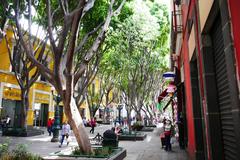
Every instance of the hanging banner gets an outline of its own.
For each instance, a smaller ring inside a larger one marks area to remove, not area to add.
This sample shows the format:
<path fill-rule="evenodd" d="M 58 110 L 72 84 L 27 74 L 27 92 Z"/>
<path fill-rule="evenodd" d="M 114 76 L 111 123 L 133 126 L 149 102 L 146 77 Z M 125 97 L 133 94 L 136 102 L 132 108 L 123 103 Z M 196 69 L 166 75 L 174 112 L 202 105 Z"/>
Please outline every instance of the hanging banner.
<path fill-rule="evenodd" d="M 174 81 L 175 75 L 175 73 L 173 72 L 167 72 L 163 74 L 163 78 L 167 81 Z"/>
<path fill-rule="evenodd" d="M 162 106 L 161 103 L 158 103 L 157 105 L 157 109 L 160 110 L 161 110 Z"/>

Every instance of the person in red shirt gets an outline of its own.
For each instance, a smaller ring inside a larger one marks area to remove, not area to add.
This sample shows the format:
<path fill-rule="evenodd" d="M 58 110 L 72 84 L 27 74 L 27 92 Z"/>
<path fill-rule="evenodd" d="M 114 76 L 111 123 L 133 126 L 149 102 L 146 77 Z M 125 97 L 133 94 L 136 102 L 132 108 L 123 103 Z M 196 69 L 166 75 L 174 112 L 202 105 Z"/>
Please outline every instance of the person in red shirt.
<path fill-rule="evenodd" d="M 171 123 L 171 120 L 167 119 L 169 120 L 166 120 L 166 124 L 164 126 L 165 142 L 165 150 L 167 151 L 171 151 L 172 149 L 170 141 L 171 141 L 171 135 L 173 134 L 172 131 L 173 127 Z"/>
<path fill-rule="evenodd" d="M 47 130 L 49 134 L 50 137 L 51 135 L 52 129 L 53 121 L 50 117 L 47 122 Z"/>
<path fill-rule="evenodd" d="M 90 133 L 94 134 L 94 129 L 96 126 L 96 118 L 91 118 L 91 119 L 90 123 L 91 127 Z"/>

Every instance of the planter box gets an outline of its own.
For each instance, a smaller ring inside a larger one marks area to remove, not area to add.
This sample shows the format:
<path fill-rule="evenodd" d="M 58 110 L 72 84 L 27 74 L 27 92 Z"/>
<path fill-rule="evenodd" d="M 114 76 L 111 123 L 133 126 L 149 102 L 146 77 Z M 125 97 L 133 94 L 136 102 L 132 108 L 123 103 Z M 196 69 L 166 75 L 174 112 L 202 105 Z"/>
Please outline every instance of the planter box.
<path fill-rule="evenodd" d="M 151 132 L 155 129 L 152 127 L 143 127 L 141 131 L 146 132 Z"/>
<path fill-rule="evenodd" d="M 23 137 L 27 137 L 39 135 L 44 134 L 44 131 L 40 130 L 41 129 L 36 129 L 32 127 L 29 127 L 27 130 L 27 131 L 21 128 L 6 127 L 8 128 L 3 128 L 2 131 L 2 136 L 8 136 Z"/>
<path fill-rule="evenodd" d="M 54 153 L 49 156 L 45 157 L 42 158 L 45 160 L 122 160 L 126 157 L 127 151 L 126 153 L 126 149 L 124 149 L 120 147 L 113 150 L 115 150 L 110 156 L 103 158 L 95 156 L 97 157 L 78 156 L 72 155 L 71 154 L 73 150 L 73 149 L 70 148 L 68 149 L 57 152 Z"/>
<path fill-rule="evenodd" d="M 110 122 L 103 122 L 100 124 L 106 125 L 110 125 Z"/>
<path fill-rule="evenodd" d="M 156 128 L 156 125 L 149 125 L 147 126 L 144 127 L 151 127 Z"/>
<path fill-rule="evenodd" d="M 145 139 L 147 135 L 143 133 L 138 133 L 134 134 L 122 134 L 118 136 L 118 140 L 124 140 L 137 141 L 141 141 Z"/>

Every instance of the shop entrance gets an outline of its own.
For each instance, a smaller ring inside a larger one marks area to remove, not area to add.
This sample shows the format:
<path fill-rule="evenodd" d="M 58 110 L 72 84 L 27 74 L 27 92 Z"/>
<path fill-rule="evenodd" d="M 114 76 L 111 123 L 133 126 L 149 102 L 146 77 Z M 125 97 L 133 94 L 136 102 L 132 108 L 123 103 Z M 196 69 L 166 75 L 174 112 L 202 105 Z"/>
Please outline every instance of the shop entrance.
<path fill-rule="evenodd" d="M 10 124 L 9 126 L 12 127 L 14 123 L 15 115 L 15 111 L 16 101 L 7 99 L 2 99 L 2 105 L 1 118 L 3 119 L 8 115 L 10 118 L 11 119 Z"/>
<path fill-rule="evenodd" d="M 48 115 L 49 105 L 47 104 L 35 103 L 34 118 L 34 125 L 37 126 L 47 126 Z"/>

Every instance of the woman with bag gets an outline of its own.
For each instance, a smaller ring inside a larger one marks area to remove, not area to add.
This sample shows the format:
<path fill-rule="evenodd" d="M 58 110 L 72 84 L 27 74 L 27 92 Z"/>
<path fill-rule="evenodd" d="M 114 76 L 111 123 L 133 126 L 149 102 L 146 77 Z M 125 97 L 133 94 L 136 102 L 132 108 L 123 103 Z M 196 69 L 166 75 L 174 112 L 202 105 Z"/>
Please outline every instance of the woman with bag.
<path fill-rule="evenodd" d="M 162 148 L 163 149 L 165 145 L 165 136 L 164 132 L 160 134 L 160 136 Z"/>
<path fill-rule="evenodd" d="M 173 134 L 172 129 L 173 127 L 171 123 L 171 120 L 168 119 L 166 122 L 166 125 L 164 125 L 164 129 L 165 141 L 165 150 L 167 151 L 171 151 L 172 150 L 171 143 L 171 135 Z"/>
<path fill-rule="evenodd" d="M 61 147 L 62 146 L 64 139 L 66 136 L 67 142 L 67 146 L 69 143 L 68 138 L 70 134 L 70 125 L 66 122 L 64 122 L 62 126 L 61 134 L 61 138 L 60 143 L 62 143 L 58 146 Z"/>

